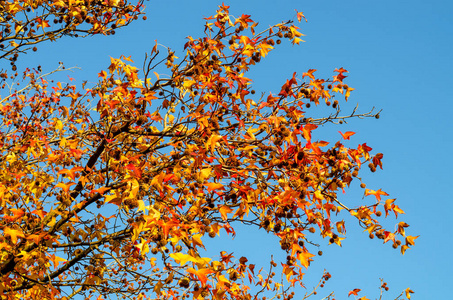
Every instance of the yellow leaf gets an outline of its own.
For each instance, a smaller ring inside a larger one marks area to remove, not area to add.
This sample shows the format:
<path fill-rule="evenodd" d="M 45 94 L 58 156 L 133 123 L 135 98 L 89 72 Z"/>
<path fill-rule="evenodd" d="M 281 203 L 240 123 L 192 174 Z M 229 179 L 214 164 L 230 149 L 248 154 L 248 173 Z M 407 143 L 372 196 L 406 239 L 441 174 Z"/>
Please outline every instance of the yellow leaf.
<path fill-rule="evenodd" d="M 315 191 L 315 195 L 314 193 L 315 198 L 320 200 L 324 199 L 324 197 L 321 192 L 322 191 L 319 190 Z"/>
<path fill-rule="evenodd" d="M 59 264 L 59 262 L 66 262 L 67 260 L 63 258 L 55 256 L 56 255 L 52 254 L 51 260 L 54 264 L 55 268 L 57 268 Z"/>
<path fill-rule="evenodd" d="M 144 255 L 149 252 L 149 247 L 147 242 L 142 237 L 141 239 L 141 243 L 137 244 L 136 246 L 140 251 L 143 255 Z"/>
<path fill-rule="evenodd" d="M 186 89 L 190 89 L 196 82 L 193 80 L 186 80 L 188 81 L 184 81 L 183 86 Z"/>
<path fill-rule="evenodd" d="M 152 207 L 150 206 L 145 206 L 144 201 L 139 199 L 137 201 L 139 209 L 138 207 L 138 211 L 141 211 L 146 212 L 146 210 L 148 210 Z"/>
<path fill-rule="evenodd" d="M 119 58 L 121 58 L 126 61 L 133 62 L 131 63 L 135 62 L 131 59 L 131 56 L 126 57 L 123 55 Z M 115 0 L 114 2 L 120 2 L 116 0 Z M 115 3 L 114 5 L 116 5 Z"/>
<path fill-rule="evenodd" d="M 408 287 L 405 291 L 407 299 L 411 299 L 411 295 L 410 294 L 415 292 L 413 291 L 409 288 Z"/>
<path fill-rule="evenodd" d="M 55 125 L 54 125 L 57 130 L 60 131 L 63 129 L 63 122 L 62 124 L 61 120 L 56 120 L 55 123 Z"/>
<path fill-rule="evenodd" d="M 137 240 L 139 236 L 142 231 L 146 231 L 145 228 L 145 224 L 143 223 L 138 223 L 133 224 L 135 225 L 133 229 L 132 241 L 133 241 Z"/>
<path fill-rule="evenodd" d="M 224 275 L 221 275 L 217 277 L 218 281 L 224 284 L 227 283 L 225 284 L 230 284 L 230 281 L 227 279 L 226 279 Z"/>
<path fill-rule="evenodd" d="M 214 153 L 215 147 L 217 142 L 222 139 L 222 136 L 218 135 L 211 135 L 208 140 L 206 144 L 206 149 L 209 149 L 210 147 L 211 152 Z"/>
<path fill-rule="evenodd" d="M 248 128 L 247 133 L 247 134 L 250 138 L 252 140 L 256 140 L 256 138 L 254 134 L 252 133 L 255 131 L 257 131 L 252 129 L 253 128 Z"/>
<path fill-rule="evenodd" d="M 132 179 L 129 183 L 131 194 L 130 192 L 129 198 L 132 198 L 130 199 L 136 198 L 137 195 L 139 191 L 140 186 L 139 182 L 136 179 Z"/>
<path fill-rule="evenodd" d="M 54 215 L 51 220 L 47 225 L 50 227 L 53 227 L 55 225 L 56 221 L 56 217 Z"/>
<path fill-rule="evenodd" d="M 206 179 L 210 176 L 212 169 L 210 168 L 205 168 L 203 169 L 202 169 L 199 176 L 201 180 L 205 180 Z"/>
<path fill-rule="evenodd" d="M 310 261 L 312 261 L 311 257 L 312 257 L 316 256 L 308 252 L 301 252 L 298 256 L 298 258 L 302 265 L 306 268 L 308 268 Z"/>
<path fill-rule="evenodd" d="M 13 244 L 16 244 L 17 242 L 18 237 L 23 238 L 25 238 L 25 236 L 21 230 L 15 230 L 8 227 L 5 227 L 4 230 L 4 235 L 6 236 L 10 236 L 11 240 Z"/>
<path fill-rule="evenodd" d="M 259 46 L 261 46 L 260 49 L 261 56 L 264 58 L 270 50 L 274 49 L 273 48 L 272 46 L 266 43 L 263 43 Z"/>
<path fill-rule="evenodd" d="M 407 236 L 406 239 L 406 244 L 408 245 L 412 245 L 412 246 L 416 243 L 413 241 L 419 237 L 420 236 Z"/>
<path fill-rule="evenodd" d="M 182 266 L 186 264 L 188 261 L 193 262 L 197 261 L 196 260 L 194 257 L 188 254 L 178 253 L 171 253 L 169 256 L 174 259 L 176 263 L 178 263 Z"/>

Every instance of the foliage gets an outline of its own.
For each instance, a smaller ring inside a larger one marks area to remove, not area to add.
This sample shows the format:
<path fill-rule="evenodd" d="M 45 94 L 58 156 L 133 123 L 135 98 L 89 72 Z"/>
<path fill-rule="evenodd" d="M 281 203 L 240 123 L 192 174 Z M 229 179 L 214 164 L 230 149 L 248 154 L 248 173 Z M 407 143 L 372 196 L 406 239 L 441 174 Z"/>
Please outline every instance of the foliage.
<path fill-rule="evenodd" d="M 328 239 L 329 243 L 341 245 L 347 233 L 343 216 L 351 214 L 368 233 L 405 252 L 417 238 L 405 234 L 406 223 L 400 221 L 394 231 L 382 228 L 378 217 L 404 213 L 383 190 L 363 189 L 369 204 L 343 203 L 336 197 L 355 181 L 361 181 L 359 173 L 365 164 L 373 172 L 382 167 L 382 154 L 373 155 L 366 142 L 349 149 L 344 144 L 355 132 L 341 133 L 341 140 L 333 144 L 312 140 L 312 132 L 326 123 L 339 124 L 356 117 L 379 117 L 379 112 L 340 114 L 341 101 L 346 101 L 353 89 L 344 82 L 348 71 L 339 67 L 331 79 L 316 79 L 314 69 L 288 78 L 277 93 L 257 95 L 246 73 L 285 39 L 294 44 L 300 44 L 302 35 L 292 21 L 281 23 L 259 32 L 249 15 L 232 17 L 223 4 L 214 16 L 207 19 L 204 37 L 189 37 L 182 60 L 170 50 L 162 56 L 156 44 L 144 63 L 143 76 L 129 57 L 112 58 L 108 69 L 100 72 L 98 85 L 80 89 L 70 83 L 52 83 L 40 68 L 26 70 L 23 75 L 2 73 L 4 97 L 0 100 L 1 127 L 0 154 L 0 251 L 1 299 L 69 299 L 81 296 L 87 297 L 160 298 L 264 299 L 268 294 L 287 299 L 293 298 L 292 288 L 302 284 L 303 272 L 314 258 L 315 236 Z M 10 58 L 14 73 L 17 56 L 39 42 L 68 35 L 108 33 L 133 21 L 143 8 L 141 1 L 135 7 L 123 1 L 86 1 L 0 1 L 3 59 Z M 199 254 L 204 240 L 226 234 L 234 236 L 240 224 L 253 226 L 276 236 L 288 259 L 278 264 L 272 259 L 267 270 L 249 263 L 247 257 L 236 257 L 222 250 L 219 256 L 205 257 Z M 324 118 L 312 118 L 309 113 L 311 105 L 327 105 L 333 112 Z M 162 64 L 172 71 L 170 77 L 161 77 L 154 70 Z M 280 270 L 286 282 L 276 279 L 275 270 Z M 321 288 L 331 275 L 326 272 L 320 282 Z M 315 288 L 304 299 L 317 293 Z M 381 292 L 386 290 L 386 284 L 382 283 Z M 358 295 L 356 288 L 349 295 Z M 334 299 L 333 292 L 325 299 Z M 297 13 L 298 21 L 305 17 Z"/>

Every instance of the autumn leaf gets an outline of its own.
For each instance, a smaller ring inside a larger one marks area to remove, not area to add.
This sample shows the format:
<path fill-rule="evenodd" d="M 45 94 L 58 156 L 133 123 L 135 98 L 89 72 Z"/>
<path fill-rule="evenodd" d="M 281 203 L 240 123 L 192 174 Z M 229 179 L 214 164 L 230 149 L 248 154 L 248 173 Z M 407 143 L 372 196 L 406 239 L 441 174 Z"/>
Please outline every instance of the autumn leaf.
<path fill-rule="evenodd" d="M 219 211 L 221 215 L 223 220 L 227 220 L 228 218 L 227 214 L 233 212 L 233 210 L 229 207 L 225 205 L 224 205 L 219 208 Z"/>
<path fill-rule="evenodd" d="M 203 168 L 199 174 L 200 179 L 204 181 L 205 180 L 211 175 L 212 169 L 210 168 L 204 168 L 204 170 Z"/>
<path fill-rule="evenodd" d="M 381 195 L 387 196 L 390 194 L 388 194 L 385 192 L 384 192 L 380 189 L 376 191 L 374 190 L 366 189 L 365 192 L 365 196 L 372 195 L 374 195 L 379 202 L 381 199 Z"/>
<path fill-rule="evenodd" d="M 63 190 L 66 194 L 68 193 L 71 186 L 76 184 L 73 182 L 66 183 L 60 182 L 54 187 L 59 187 L 63 189 Z"/>
<path fill-rule="evenodd" d="M 357 288 L 353 290 L 352 290 L 348 293 L 348 297 L 352 295 L 356 296 L 358 295 L 358 291 L 359 292 L 362 290 Z"/>
<path fill-rule="evenodd" d="M 391 232 L 385 231 L 384 232 L 384 243 L 386 243 L 391 240 L 391 241 L 395 242 L 395 234 Z"/>
<path fill-rule="evenodd" d="M 188 262 L 188 261 L 193 262 L 195 261 L 195 258 L 188 254 L 178 253 L 171 253 L 170 256 L 171 257 L 175 260 L 175 262 L 180 264 L 182 266 Z"/>
<path fill-rule="evenodd" d="M 415 292 L 413 291 L 409 288 L 408 287 L 405 291 L 405 292 L 407 299 L 411 299 L 411 295 L 409 295 Z"/>
<path fill-rule="evenodd" d="M 12 243 L 15 244 L 17 243 L 18 238 L 25 238 L 25 236 L 22 230 L 17 229 L 13 229 L 9 227 L 6 227 L 3 229 L 5 237 L 6 236 L 10 236 Z"/>
<path fill-rule="evenodd" d="M 316 69 L 312 69 L 308 70 L 309 71 L 303 73 L 302 75 L 302 79 L 303 78 L 307 76 L 312 79 L 314 80 L 315 78 L 313 74 L 315 71 L 316 73 Z"/>
<path fill-rule="evenodd" d="M 60 262 L 66 262 L 67 260 L 63 258 L 56 256 L 53 254 L 52 253 L 50 260 L 51 261 L 53 262 L 55 268 L 57 268 Z"/>
<path fill-rule="evenodd" d="M 303 130 L 303 135 L 304 137 L 307 141 L 311 141 L 311 131 L 317 128 L 317 126 L 313 124 L 308 124 L 304 126 L 302 130 Z"/>
<path fill-rule="evenodd" d="M 409 227 L 409 225 L 407 223 L 403 222 L 399 222 L 398 225 L 398 233 L 399 233 L 403 236 L 405 236 L 405 228 Z"/>
<path fill-rule="evenodd" d="M 224 189 L 224 185 L 220 183 L 208 183 L 204 185 L 208 187 L 208 191 L 210 191 L 210 192 L 214 190 L 223 189 Z"/>
<path fill-rule="evenodd" d="M 206 148 L 211 150 L 212 153 L 214 153 L 215 147 L 217 142 L 222 139 L 222 136 L 218 135 L 211 135 L 209 138 L 207 143 L 206 144 Z"/>
<path fill-rule="evenodd" d="M 394 211 L 396 217 L 398 217 L 398 213 L 403 214 L 404 214 L 404 211 L 402 210 L 396 205 L 394 203 L 396 199 L 387 199 L 384 205 L 384 209 L 386 213 L 386 216 L 388 216 L 388 212 L 392 210 Z"/>
<path fill-rule="evenodd" d="M 9 222 L 13 222 L 20 218 L 25 214 L 24 210 L 20 209 L 11 208 L 10 210 L 13 214 L 13 216 L 4 215 L 3 218 L 5 221 Z"/>
<path fill-rule="evenodd" d="M 312 257 L 316 256 L 308 252 L 301 252 L 298 256 L 298 258 L 302 265 L 306 268 L 308 268 L 310 264 L 310 261 L 312 261 L 311 257 Z"/>
<path fill-rule="evenodd" d="M 207 281 L 207 275 L 215 272 L 209 269 L 200 269 L 196 270 L 192 268 L 190 268 L 186 270 L 188 272 L 195 275 L 200 281 L 201 282 L 203 286 L 205 286 Z"/>
<path fill-rule="evenodd" d="M 154 285 L 153 290 L 156 294 L 161 295 L 161 290 L 164 285 L 162 281 L 160 280 Z"/>
<path fill-rule="evenodd" d="M 82 167 L 75 167 L 71 169 L 63 169 L 57 173 L 66 175 L 73 180 L 75 180 L 76 176 L 80 170 L 81 171 L 85 169 Z"/>
<path fill-rule="evenodd" d="M 296 10 L 297 15 L 297 19 L 300 23 L 303 17 L 307 23 L 308 22 L 303 13 L 304 12 L 299 12 Z"/>
<path fill-rule="evenodd" d="M 42 18 L 37 18 L 36 21 L 38 24 L 37 23 L 37 28 L 41 27 L 44 28 L 50 27 L 49 22 L 46 20 L 40 19 Z"/>
<path fill-rule="evenodd" d="M 292 268 L 286 265 L 284 265 L 283 268 L 283 274 L 286 275 L 286 278 L 288 282 L 291 282 L 291 277 L 296 274 Z"/>
<path fill-rule="evenodd" d="M 341 137 L 345 140 L 350 140 L 350 136 L 354 135 L 356 133 L 354 132 L 348 131 L 343 134 L 340 130 L 339 133 L 343 136 Z"/>
<path fill-rule="evenodd" d="M 272 46 L 266 43 L 262 43 L 260 46 L 260 52 L 262 57 L 264 58 L 273 48 Z"/>
<path fill-rule="evenodd" d="M 413 245 L 411 246 L 415 245 L 415 242 L 414 241 L 420 236 L 407 236 L 406 239 L 406 244 L 409 245 Z"/>
<path fill-rule="evenodd" d="M 401 248 L 401 253 L 403 256 L 408 248 L 409 250 L 409 246 L 405 245 L 402 245 Z"/>

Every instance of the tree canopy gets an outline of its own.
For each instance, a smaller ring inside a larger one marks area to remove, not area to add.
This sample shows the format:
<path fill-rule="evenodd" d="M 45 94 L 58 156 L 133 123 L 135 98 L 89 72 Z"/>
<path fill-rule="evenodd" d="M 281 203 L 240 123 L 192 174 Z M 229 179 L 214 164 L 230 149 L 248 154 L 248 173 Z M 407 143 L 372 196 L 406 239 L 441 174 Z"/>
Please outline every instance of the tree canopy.
<path fill-rule="evenodd" d="M 3 299 L 79 299 L 83 298 L 166 299 L 261 299 L 276 297 L 288 300 L 294 296 L 293 288 L 303 285 L 303 276 L 318 252 L 317 237 L 327 239 L 330 244 L 340 245 L 346 236 L 345 215 L 352 215 L 371 238 L 380 239 L 404 253 L 417 238 L 406 234 L 407 223 L 399 221 L 393 229 L 385 228 L 378 221 L 383 217 L 405 213 L 386 192 L 367 188 L 360 175 L 364 168 L 374 172 L 382 168 L 383 153 L 375 153 L 365 142 L 352 149 L 344 144 L 355 132 L 340 132 L 336 143 L 312 139 L 312 132 L 321 126 L 342 124 L 352 118 L 379 117 L 379 112 L 341 112 L 341 105 L 355 89 L 346 84 L 347 69 L 335 68 L 332 78 L 317 78 L 313 69 L 283 80 L 281 90 L 257 92 L 247 72 L 284 42 L 299 45 L 303 35 L 296 23 L 306 19 L 300 11 L 294 19 L 262 29 L 249 15 L 231 16 L 227 5 L 220 6 L 215 15 L 207 19 L 202 37 L 189 37 L 181 53 L 155 45 L 140 68 L 126 55 L 111 59 L 110 67 L 98 73 L 99 82 L 92 86 L 51 81 L 52 73 L 64 71 L 64 66 L 44 75 L 40 67 L 31 66 L 19 75 L 15 63 L 23 53 L 37 49 L 35 44 L 68 36 L 79 37 L 98 34 L 111 35 L 145 13 L 143 1 L 79 1 L 0 1 L 0 57 L 3 63 L 0 108 L 0 243 L 0 293 Z M 243 223 L 275 235 L 287 256 L 285 261 L 270 260 L 259 266 L 225 251 L 204 257 L 206 239 L 215 239 L 222 235 L 235 236 Z M 346 192 L 352 181 L 359 181 L 366 199 L 340 201 L 337 194 Z M 310 115 L 310 107 L 323 105 L 331 112 L 322 118 Z M 325 271 L 317 288 L 306 293 L 303 299 L 314 295 L 332 275 Z M 165 65 L 171 75 L 160 75 L 155 71 Z M 411 290 L 407 289 L 398 296 L 410 298 Z M 382 282 L 380 296 L 389 288 Z M 353 289 L 348 295 L 358 295 L 360 289 Z M 335 299 L 333 291 L 324 299 Z M 11 71 L 4 64 L 9 60 Z"/>

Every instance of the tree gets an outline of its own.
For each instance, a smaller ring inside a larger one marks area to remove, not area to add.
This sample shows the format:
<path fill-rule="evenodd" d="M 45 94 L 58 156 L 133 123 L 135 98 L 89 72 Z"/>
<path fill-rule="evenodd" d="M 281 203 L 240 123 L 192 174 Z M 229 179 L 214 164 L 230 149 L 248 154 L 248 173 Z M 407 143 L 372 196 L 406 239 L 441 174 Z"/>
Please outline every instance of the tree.
<path fill-rule="evenodd" d="M 353 89 L 344 82 L 347 70 L 337 68 L 332 79 L 316 79 L 314 69 L 288 78 L 277 93 L 256 93 L 247 72 L 285 39 L 298 45 L 302 34 L 292 20 L 259 31 L 249 15 L 231 16 L 226 5 L 221 5 L 215 16 L 207 18 L 204 37 L 188 39 L 180 60 L 172 50 L 162 55 L 156 43 L 140 71 L 128 57 L 112 58 L 108 70 L 99 72 L 99 84 L 90 87 L 52 82 L 40 69 L 27 69 L 23 74 L 2 72 L 2 92 L 9 94 L 0 100 L 1 128 L 0 155 L 0 229 L 0 267 L 2 299 L 71 299 L 79 297 L 174 298 L 253 299 L 271 295 L 291 299 L 293 286 L 302 285 L 302 271 L 310 265 L 318 236 L 340 246 L 345 236 L 344 214 L 351 214 L 370 235 L 390 243 L 404 254 L 417 237 L 405 235 L 406 222 L 399 222 L 394 230 L 384 229 L 379 222 L 379 216 L 404 213 L 383 190 L 371 190 L 361 183 L 365 196 L 375 196 L 365 205 L 340 202 L 336 193 L 346 190 L 353 180 L 362 181 L 359 175 L 364 164 L 373 172 L 382 167 L 382 154 L 371 155 L 371 148 L 365 143 L 349 149 L 344 144 L 355 132 L 340 133 L 342 139 L 334 144 L 312 140 L 312 132 L 322 125 L 342 123 L 357 117 L 379 117 L 379 112 L 341 114 L 341 98 L 347 100 Z M 37 43 L 66 35 L 93 34 L 113 34 L 115 29 L 127 25 L 143 12 L 143 4 L 132 5 L 123 1 L 15 1 L 2 1 L 2 58 L 11 60 L 13 72 L 19 55 Z M 288 254 L 285 262 L 271 260 L 267 271 L 225 251 L 211 257 L 203 257 L 200 252 L 207 237 L 216 239 L 220 234 L 234 235 L 239 224 L 254 226 L 278 237 L 282 251 Z M 309 117 L 311 105 L 327 105 L 333 113 L 321 118 Z M 167 78 L 156 72 L 164 64 L 172 73 Z M 321 287 L 331 276 L 326 271 L 320 282 Z M 286 283 L 279 281 L 274 271 L 281 273 Z M 296 18 L 300 21 L 305 17 L 299 11 Z M 353 289 L 349 295 L 356 295 L 361 290 Z M 382 282 L 381 297 L 387 286 Z M 408 288 L 405 293 L 409 299 L 412 291 Z M 316 288 L 303 298 L 316 294 Z M 62 64 L 55 72 L 64 71 Z M 334 299 L 333 292 L 325 299 Z"/>

